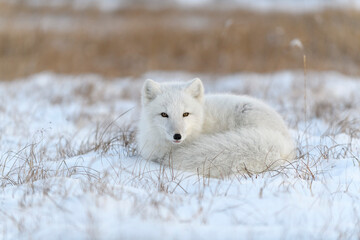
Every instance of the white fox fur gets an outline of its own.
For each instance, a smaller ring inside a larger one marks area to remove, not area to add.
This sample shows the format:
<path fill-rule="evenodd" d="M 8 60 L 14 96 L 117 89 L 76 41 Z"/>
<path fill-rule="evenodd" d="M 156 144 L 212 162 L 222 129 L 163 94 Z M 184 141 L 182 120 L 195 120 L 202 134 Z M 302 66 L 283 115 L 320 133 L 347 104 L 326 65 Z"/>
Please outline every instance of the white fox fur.
<path fill-rule="evenodd" d="M 222 177 L 238 172 L 243 173 L 247 172 L 256 173 L 271 169 L 292 160 L 294 156 L 294 143 L 281 116 L 262 101 L 246 96 L 240 96 L 227 94 L 205 95 L 203 85 L 200 79 L 195 79 L 190 82 L 184 83 L 158 83 L 151 80 L 146 80 L 142 90 L 142 108 L 137 137 L 139 151 L 143 158 L 158 162 L 182 170 L 196 172 L 209 177 Z"/>

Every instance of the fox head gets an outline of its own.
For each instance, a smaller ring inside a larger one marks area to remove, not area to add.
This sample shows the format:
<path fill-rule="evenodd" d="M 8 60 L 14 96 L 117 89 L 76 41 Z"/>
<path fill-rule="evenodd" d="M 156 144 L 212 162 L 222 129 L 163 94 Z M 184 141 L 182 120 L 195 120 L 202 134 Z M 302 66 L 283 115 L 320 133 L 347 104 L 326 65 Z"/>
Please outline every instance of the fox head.
<path fill-rule="evenodd" d="M 200 79 L 196 78 L 189 82 L 183 83 L 158 83 L 149 79 L 145 81 L 142 91 L 142 105 L 143 117 L 146 117 L 151 126 L 152 130 L 155 130 L 158 136 L 152 136 L 155 138 L 161 137 L 174 144 L 180 144 L 190 138 L 196 137 L 202 128 L 203 120 L 203 106 L 204 90 L 203 85 Z"/>

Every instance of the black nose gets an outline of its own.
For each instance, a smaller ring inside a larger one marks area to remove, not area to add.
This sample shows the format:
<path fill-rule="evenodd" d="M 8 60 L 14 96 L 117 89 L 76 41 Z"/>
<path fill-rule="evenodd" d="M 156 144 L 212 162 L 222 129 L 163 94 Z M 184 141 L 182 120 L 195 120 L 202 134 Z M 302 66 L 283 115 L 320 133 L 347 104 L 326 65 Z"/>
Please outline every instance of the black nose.
<path fill-rule="evenodd" d="M 175 140 L 180 140 L 181 138 L 181 134 L 176 133 L 176 135 L 175 133 L 173 137 L 174 139 Z"/>

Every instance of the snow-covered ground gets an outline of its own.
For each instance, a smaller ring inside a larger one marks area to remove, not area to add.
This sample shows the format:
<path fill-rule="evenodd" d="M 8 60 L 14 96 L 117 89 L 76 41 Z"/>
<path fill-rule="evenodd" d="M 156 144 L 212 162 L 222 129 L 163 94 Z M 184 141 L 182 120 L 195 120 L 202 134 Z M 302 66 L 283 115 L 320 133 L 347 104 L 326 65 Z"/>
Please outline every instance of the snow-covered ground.
<path fill-rule="evenodd" d="M 150 72 L 138 78 L 103 79 L 94 75 L 70 76 L 42 73 L 10 82 L 0 82 L 0 239 L 358 239 L 360 235 L 360 117 L 360 79 L 352 78 L 333 72 L 310 72 L 306 76 L 301 72 L 284 71 L 265 75 L 246 73 L 222 76 L 200 75 L 204 82 L 207 92 L 229 92 L 251 95 L 265 100 L 282 114 L 292 130 L 293 137 L 298 143 L 298 160 L 281 170 L 254 176 L 234 176 L 224 179 L 208 179 L 189 173 L 168 169 L 144 160 L 137 156 L 133 130 L 139 113 L 139 91 L 144 78 L 152 78 L 159 81 L 170 80 L 191 80 L 196 75 L 182 72 Z"/>
<path fill-rule="evenodd" d="M 289 11 L 298 12 L 320 10 L 326 8 L 343 8 L 347 9 L 360 8 L 360 0 L 302 0 L 304 1 L 297 0 L 259 0 L 255 1 L 249 0 L 170 0 L 165 1 L 161 0 L 82 0 L 50 0 L 52 1 L 44 0 L 0 0 L 0 2 L 18 2 L 26 4 L 33 7 L 59 7 L 70 6 L 76 9 L 82 9 L 90 7 L 95 7 L 105 11 L 112 11 L 117 10 L 131 6 L 135 4 L 157 9 L 167 7 L 194 8 L 223 8 L 227 9 L 240 8 L 263 11 Z"/>

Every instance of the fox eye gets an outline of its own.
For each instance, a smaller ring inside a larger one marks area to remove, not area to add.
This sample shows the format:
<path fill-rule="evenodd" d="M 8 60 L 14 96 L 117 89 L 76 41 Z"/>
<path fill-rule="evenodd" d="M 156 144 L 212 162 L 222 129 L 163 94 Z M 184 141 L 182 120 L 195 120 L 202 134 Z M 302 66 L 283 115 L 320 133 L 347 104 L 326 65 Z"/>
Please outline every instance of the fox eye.
<path fill-rule="evenodd" d="M 187 113 L 186 111 L 184 114 L 183 112 L 183 117 L 188 117 L 189 115 L 188 111 Z"/>
<path fill-rule="evenodd" d="M 168 115 L 164 112 L 162 112 L 161 115 L 162 117 L 167 118 L 168 118 Z"/>

